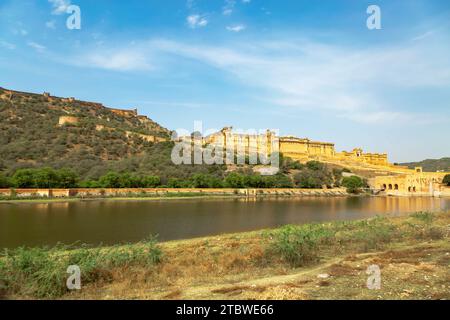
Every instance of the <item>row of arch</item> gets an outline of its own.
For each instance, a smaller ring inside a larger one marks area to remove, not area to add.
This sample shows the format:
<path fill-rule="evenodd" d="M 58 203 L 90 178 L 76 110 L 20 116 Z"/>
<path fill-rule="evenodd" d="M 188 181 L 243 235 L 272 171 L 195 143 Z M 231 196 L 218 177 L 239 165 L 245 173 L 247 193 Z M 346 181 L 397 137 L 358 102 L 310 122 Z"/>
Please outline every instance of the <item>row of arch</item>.
<path fill-rule="evenodd" d="M 399 185 L 397 184 L 383 184 L 381 189 L 384 191 L 387 190 L 399 190 Z M 409 186 L 408 188 L 408 192 L 416 192 L 416 187 L 414 186 Z"/>

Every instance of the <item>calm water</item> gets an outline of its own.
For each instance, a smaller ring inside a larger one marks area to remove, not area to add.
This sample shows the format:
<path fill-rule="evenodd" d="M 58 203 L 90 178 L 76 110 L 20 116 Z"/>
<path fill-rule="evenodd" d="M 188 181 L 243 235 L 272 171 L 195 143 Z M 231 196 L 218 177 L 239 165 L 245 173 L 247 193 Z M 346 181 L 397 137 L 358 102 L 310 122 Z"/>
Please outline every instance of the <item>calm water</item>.
<path fill-rule="evenodd" d="M 221 199 L 153 201 L 95 201 L 37 204 L 0 204 L 0 248 L 6 247 L 10 248 L 20 246 L 53 245 L 59 242 L 70 244 L 78 241 L 91 244 L 110 244 L 139 241 L 151 234 L 159 234 L 159 240 L 183 239 L 225 233 L 247 231 L 275 227 L 286 224 L 298 224 L 323 221 L 359 219 L 371 217 L 378 214 L 400 215 L 423 210 L 436 211 L 450 209 L 450 199 L 420 198 L 366 197 L 360 198 L 332 197 L 309 198 Z"/>

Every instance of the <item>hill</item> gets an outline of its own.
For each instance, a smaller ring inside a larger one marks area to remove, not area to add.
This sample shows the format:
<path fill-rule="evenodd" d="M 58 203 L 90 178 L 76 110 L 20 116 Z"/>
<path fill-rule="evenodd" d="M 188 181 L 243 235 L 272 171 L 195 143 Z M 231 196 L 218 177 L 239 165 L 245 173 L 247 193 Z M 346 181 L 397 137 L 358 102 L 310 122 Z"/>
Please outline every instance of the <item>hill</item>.
<path fill-rule="evenodd" d="M 401 165 L 407 166 L 412 169 L 414 169 L 414 167 L 419 167 L 419 166 L 423 167 L 423 170 L 427 172 L 432 172 L 441 171 L 450 172 L 450 157 L 443 157 L 445 158 L 437 159 L 429 159 L 418 162 L 402 163 Z"/>
<path fill-rule="evenodd" d="M 198 171 L 203 172 L 214 170 L 210 168 L 178 166 L 172 164 L 170 157 L 173 144 L 170 140 L 170 131 L 147 117 L 138 115 L 137 110 L 124 110 L 108 108 L 99 103 L 82 101 L 71 98 L 54 97 L 47 93 L 38 94 L 14 91 L 0 88 L 0 172 L 10 175 L 18 169 L 49 167 L 56 168 L 69 168 L 76 172 L 82 179 L 97 179 L 108 171 L 127 172 L 139 174 L 153 174 L 164 178 L 186 176 Z"/>

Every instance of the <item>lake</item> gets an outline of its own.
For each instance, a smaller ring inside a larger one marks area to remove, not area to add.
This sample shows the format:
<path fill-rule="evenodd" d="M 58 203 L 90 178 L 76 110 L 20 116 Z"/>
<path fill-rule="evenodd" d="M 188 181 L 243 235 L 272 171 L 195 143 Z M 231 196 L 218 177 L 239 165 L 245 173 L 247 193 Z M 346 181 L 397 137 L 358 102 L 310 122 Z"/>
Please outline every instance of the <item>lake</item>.
<path fill-rule="evenodd" d="M 93 245 L 137 242 L 152 234 L 158 234 L 161 241 L 190 238 L 271 228 L 287 224 L 299 224 L 339 220 L 349 220 L 369 218 L 378 214 L 397 216 L 419 211 L 437 211 L 450 209 L 450 198 L 410 197 L 278 197 L 279 198 L 197 199 L 148 201 L 144 200 L 116 201 L 106 200 L 42 203 L 0 203 L 0 248 L 12 248 L 20 246 L 30 246 L 53 245 L 59 242 L 70 244 L 79 241 Z"/>

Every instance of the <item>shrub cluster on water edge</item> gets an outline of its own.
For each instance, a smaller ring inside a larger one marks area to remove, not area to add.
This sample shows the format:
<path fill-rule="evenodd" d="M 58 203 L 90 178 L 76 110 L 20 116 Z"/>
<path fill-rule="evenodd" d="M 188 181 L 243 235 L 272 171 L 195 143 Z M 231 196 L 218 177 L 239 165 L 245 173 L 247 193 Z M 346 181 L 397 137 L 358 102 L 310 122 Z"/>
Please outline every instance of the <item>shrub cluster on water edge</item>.
<path fill-rule="evenodd" d="M 399 240 L 408 238 L 415 239 L 427 239 L 438 240 L 448 236 L 448 232 L 444 228 L 432 224 L 435 218 L 435 214 L 427 212 L 413 213 L 407 220 L 400 224 L 396 224 L 385 217 L 379 216 L 366 220 L 336 222 L 321 224 L 289 225 L 264 233 L 264 237 L 268 242 L 266 253 L 267 259 L 280 258 L 293 267 L 299 267 L 309 263 L 318 261 L 320 252 L 324 247 L 341 249 L 349 247 L 357 251 L 364 252 L 382 248 L 394 240 Z"/>
<path fill-rule="evenodd" d="M 58 245 L 52 248 L 27 248 L 23 247 L 12 250 L 4 250 L 0 257 L 0 285 L 4 286 L 6 292 L 23 296 L 42 298 L 54 298 L 59 297 L 68 292 L 66 281 L 68 277 L 67 268 L 72 265 L 80 266 L 81 273 L 81 280 L 83 285 L 98 281 L 110 281 L 112 277 L 111 271 L 115 268 L 138 266 L 149 267 L 159 263 L 162 257 L 162 251 L 158 245 L 155 237 L 149 237 L 148 239 L 136 244 L 114 246 L 103 248 L 95 248 L 84 245 L 79 248 L 73 248 L 73 246 Z"/>
<path fill-rule="evenodd" d="M 83 180 L 75 171 L 65 168 L 56 170 L 51 167 L 19 169 L 7 176 L 0 173 L 0 188 L 14 187 L 19 188 L 140 188 L 158 188 L 162 187 L 175 188 L 295 188 L 311 188 L 336 187 L 340 186 L 344 169 L 335 169 L 331 170 L 324 164 L 317 161 L 312 161 L 302 164 L 289 158 L 280 157 L 282 160 L 279 173 L 275 175 L 265 176 L 256 173 L 250 168 L 241 168 L 237 171 L 229 173 L 219 166 L 211 166 L 207 168 L 209 172 L 190 172 L 186 166 L 187 173 L 183 175 L 173 175 L 166 172 L 164 176 L 140 174 L 135 172 L 121 171 L 110 171 L 96 179 Z M 293 171 L 293 176 L 288 174 Z"/>

